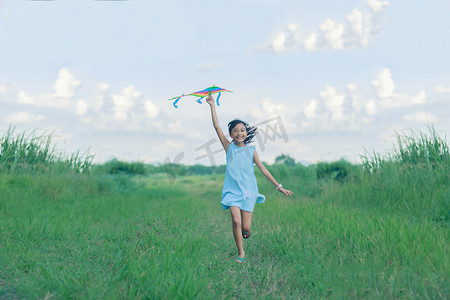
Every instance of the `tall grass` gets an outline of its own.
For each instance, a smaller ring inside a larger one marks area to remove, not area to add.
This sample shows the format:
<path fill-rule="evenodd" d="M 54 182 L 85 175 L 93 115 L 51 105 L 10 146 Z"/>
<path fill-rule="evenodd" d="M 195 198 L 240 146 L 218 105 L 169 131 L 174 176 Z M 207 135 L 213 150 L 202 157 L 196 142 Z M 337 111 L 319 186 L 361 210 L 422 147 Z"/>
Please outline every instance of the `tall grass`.
<path fill-rule="evenodd" d="M 424 219 L 445 227 L 450 227 L 450 163 L 449 146 L 445 139 L 440 137 L 431 126 L 428 134 L 411 132 L 407 134 L 403 133 L 397 135 L 397 143 L 390 152 L 383 155 L 374 151 L 371 155 L 367 150 L 361 157 L 364 171 L 355 182 L 347 182 L 343 185 L 338 186 L 331 181 L 321 186 L 322 195 L 329 201 L 352 208 L 367 209 L 371 210 L 375 209 L 390 214 L 404 216 L 413 222 L 418 219 Z"/>
<path fill-rule="evenodd" d="M 383 155 L 374 151 L 371 153 L 366 150 L 362 156 L 361 154 L 362 166 L 368 171 L 373 172 L 380 169 L 387 163 L 395 163 L 405 165 L 417 165 L 430 167 L 434 167 L 438 164 L 447 168 L 450 161 L 450 155 L 449 146 L 446 140 L 446 136 L 443 138 L 437 133 L 433 126 L 430 126 L 428 134 L 421 132 L 415 132 L 411 129 L 409 133 L 401 132 L 396 134 L 397 144 L 395 145 L 393 150 Z"/>
<path fill-rule="evenodd" d="M 89 155 L 89 150 L 83 153 L 79 151 L 66 155 L 57 151 L 56 147 L 53 143 L 53 134 L 39 134 L 35 131 L 28 134 L 24 132 L 16 134 L 14 126 L 10 125 L 8 129 L 0 139 L 0 173 L 17 174 L 37 174 L 52 171 L 60 171 L 64 172 L 69 170 L 78 173 L 82 173 L 87 171 L 91 168 L 94 155 Z"/>

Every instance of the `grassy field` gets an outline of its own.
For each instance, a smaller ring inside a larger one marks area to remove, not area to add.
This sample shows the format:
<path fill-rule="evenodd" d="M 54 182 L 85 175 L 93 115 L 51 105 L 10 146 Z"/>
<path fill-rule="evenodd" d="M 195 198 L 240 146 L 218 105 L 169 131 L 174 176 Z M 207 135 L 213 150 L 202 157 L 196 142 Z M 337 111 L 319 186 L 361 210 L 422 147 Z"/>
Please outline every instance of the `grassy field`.
<path fill-rule="evenodd" d="M 244 242 L 247 257 L 243 265 L 234 261 L 237 252 L 231 232 L 231 219 L 228 211 L 223 211 L 219 203 L 224 174 L 180 176 L 169 179 L 163 172 L 144 176 L 93 174 L 66 171 L 30 173 L 4 172 L 0 175 L 0 299 L 31 298 L 58 299 L 62 298 L 147 299 L 226 299 L 230 298 L 297 299 L 333 298 L 338 299 L 448 299 L 450 295 L 449 234 L 450 195 L 448 154 L 444 153 L 434 160 L 405 163 L 394 157 L 370 156 L 365 162 L 370 168 L 341 163 L 318 166 L 268 166 L 279 181 L 294 191 L 294 197 L 286 198 L 280 194 L 261 176 L 257 175 L 260 192 L 266 195 L 266 203 L 256 206 L 252 226 L 252 237 Z"/>

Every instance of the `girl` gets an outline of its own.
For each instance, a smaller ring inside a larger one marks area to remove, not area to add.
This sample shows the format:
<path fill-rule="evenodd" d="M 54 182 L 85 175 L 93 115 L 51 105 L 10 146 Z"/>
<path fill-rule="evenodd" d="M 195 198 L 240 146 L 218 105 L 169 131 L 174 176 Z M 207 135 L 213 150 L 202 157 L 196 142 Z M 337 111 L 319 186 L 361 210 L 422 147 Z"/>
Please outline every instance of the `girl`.
<path fill-rule="evenodd" d="M 219 125 L 213 97 L 210 94 L 205 101 L 210 105 L 213 125 L 222 144 L 226 153 L 227 164 L 224 184 L 222 192 L 222 199 L 221 203 L 224 209 L 230 209 L 232 220 L 233 233 L 238 252 L 237 262 L 241 264 L 244 260 L 245 254 L 242 243 L 242 238 L 246 239 L 250 237 L 251 231 L 251 223 L 252 213 L 256 202 L 261 203 L 265 202 L 265 197 L 258 193 L 258 189 L 256 179 L 254 173 L 253 164 L 257 165 L 263 175 L 282 193 L 286 196 L 294 194 L 289 190 L 284 189 L 274 178 L 261 162 L 256 152 L 254 147 L 247 145 L 256 134 L 256 127 L 251 127 L 246 123 L 240 120 L 233 120 L 228 124 L 229 134 L 232 139 L 231 143 L 227 140 Z"/>

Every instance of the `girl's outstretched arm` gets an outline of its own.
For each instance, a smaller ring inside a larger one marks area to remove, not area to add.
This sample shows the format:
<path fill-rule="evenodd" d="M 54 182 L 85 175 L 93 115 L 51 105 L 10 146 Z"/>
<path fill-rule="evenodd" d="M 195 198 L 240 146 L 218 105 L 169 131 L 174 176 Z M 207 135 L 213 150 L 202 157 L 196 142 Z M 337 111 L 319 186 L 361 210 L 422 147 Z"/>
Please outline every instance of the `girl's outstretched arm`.
<path fill-rule="evenodd" d="M 211 111 L 212 120 L 214 129 L 215 129 L 221 143 L 224 148 L 225 152 L 226 152 L 230 144 L 230 143 L 226 138 L 224 134 L 219 125 L 219 124 L 215 108 L 215 103 L 214 99 L 210 94 L 206 99 L 207 103 L 210 105 Z"/>
<path fill-rule="evenodd" d="M 254 162 L 258 167 L 263 175 L 276 187 L 277 187 L 277 190 L 284 194 L 285 196 L 289 196 L 293 195 L 293 192 L 282 187 L 278 188 L 279 185 L 279 184 L 267 169 L 262 163 L 259 158 L 258 154 L 257 153 L 255 149 L 253 160 Z"/>

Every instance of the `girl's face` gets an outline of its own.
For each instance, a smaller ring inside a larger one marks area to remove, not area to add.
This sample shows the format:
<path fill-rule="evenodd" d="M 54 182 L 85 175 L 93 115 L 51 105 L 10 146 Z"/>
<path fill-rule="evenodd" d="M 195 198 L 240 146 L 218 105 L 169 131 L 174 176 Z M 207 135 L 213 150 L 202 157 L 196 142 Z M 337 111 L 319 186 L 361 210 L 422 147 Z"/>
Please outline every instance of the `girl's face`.
<path fill-rule="evenodd" d="M 244 141 L 247 137 L 247 131 L 245 125 L 241 123 L 238 123 L 231 131 L 231 137 L 234 141 L 236 145 L 244 145 Z"/>

